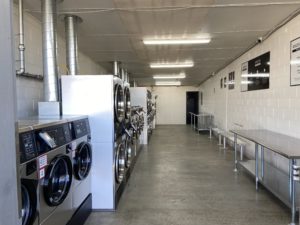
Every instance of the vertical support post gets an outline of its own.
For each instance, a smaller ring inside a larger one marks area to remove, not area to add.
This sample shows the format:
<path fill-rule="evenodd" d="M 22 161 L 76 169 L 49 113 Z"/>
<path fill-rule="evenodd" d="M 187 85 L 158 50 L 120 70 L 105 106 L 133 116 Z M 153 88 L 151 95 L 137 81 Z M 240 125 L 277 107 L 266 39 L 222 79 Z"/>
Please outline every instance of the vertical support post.
<path fill-rule="evenodd" d="M 211 140 L 212 136 L 212 127 L 210 125 L 209 130 L 209 137 Z"/>
<path fill-rule="evenodd" d="M 237 135 L 238 134 L 234 133 L 234 172 L 237 172 L 238 171 L 237 166 Z"/>
<path fill-rule="evenodd" d="M 220 132 L 218 132 L 219 144 L 217 145 L 221 146 L 222 144 L 222 137 Z"/>
<path fill-rule="evenodd" d="M 292 168 L 292 172 L 293 176 L 292 174 L 291 185 L 292 199 L 291 206 L 292 204 L 291 209 L 291 221 L 290 225 L 295 225 L 296 223 L 296 202 L 295 198 L 296 198 L 295 188 L 294 171 L 294 167 L 296 164 L 296 160 L 294 159 L 289 159 L 291 160 Z"/>
<path fill-rule="evenodd" d="M 0 88 L 1 92 L 0 97 L 0 114 L 2 119 L 0 121 L 0 141 L 1 145 L 0 152 L 0 163 L 1 177 L 0 181 L 1 199 L 1 210 L 0 212 L 1 224 L 14 225 L 23 224 L 20 220 L 21 212 L 21 201 L 19 171 L 19 161 L 17 145 L 18 141 L 16 129 L 17 129 L 16 110 L 16 73 L 15 68 L 13 24 L 13 1 L 9 0 L 2 0 L 0 3 L 1 24 L 0 29 L 0 74 L 1 72 L 0 81 Z"/>
<path fill-rule="evenodd" d="M 264 178 L 264 148 L 265 147 L 261 146 L 261 180 L 265 179 Z"/>
<path fill-rule="evenodd" d="M 259 144 L 255 143 L 255 176 L 256 190 L 258 190 L 258 184 L 259 180 L 258 173 L 258 145 Z"/>
<path fill-rule="evenodd" d="M 289 198 L 291 203 L 292 201 L 292 185 L 293 173 L 293 169 L 292 160 L 289 160 Z"/>
<path fill-rule="evenodd" d="M 242 143 L 240 146 L 240 161 L 243 161 L 243 157 L 244 147 Z"/>
<path fill-rule="evenodd" d="M 224 134 L 223 139 L 223 149 L 226 149 L 226 136 Z"/>

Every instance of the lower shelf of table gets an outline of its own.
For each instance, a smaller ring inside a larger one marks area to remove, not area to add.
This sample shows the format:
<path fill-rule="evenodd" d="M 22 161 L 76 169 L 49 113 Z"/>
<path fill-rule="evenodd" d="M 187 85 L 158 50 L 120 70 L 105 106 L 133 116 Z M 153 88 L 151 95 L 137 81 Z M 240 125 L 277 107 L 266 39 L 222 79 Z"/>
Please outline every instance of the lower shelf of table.
<path fill-rule="evenodd" d="M 259 183 L 263 186 L 268 190 L 288 207 L 291 208 L 291 204 L 289 194 L 289 178 L 288 174 L 278 169 L 270 164 L 266 162 L 264 164 L 264 176 L 262 179 L 261 172 L 261 166 L 259 163 Z M 240 161 L 239 164 L 241 167 L 245 169 L 245 171 L 255 178 L 255 160 L 249 160 L 245 161 Z M 299 183 L 296 183 L 296 205 L 297 209 L 300 205 L 300 201 L 299 199 L 300 193 L 300 187 Z"/>

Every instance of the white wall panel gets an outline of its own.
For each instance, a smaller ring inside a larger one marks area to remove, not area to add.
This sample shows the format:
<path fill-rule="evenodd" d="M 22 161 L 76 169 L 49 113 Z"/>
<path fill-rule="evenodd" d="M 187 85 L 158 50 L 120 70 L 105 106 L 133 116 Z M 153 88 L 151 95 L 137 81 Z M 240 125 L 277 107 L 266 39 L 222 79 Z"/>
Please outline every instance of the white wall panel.
<path fill-rule="evenodd" d="M 186 124 L 186 92 L 191 91 L 198 91 L 198 88 L 194 87 L 187 86 L 183 86 L 181 87 L 154 87 L 153 90 L 153 95 L 157 95 L 158 96 L 157 101 L 157 124 Z"/>

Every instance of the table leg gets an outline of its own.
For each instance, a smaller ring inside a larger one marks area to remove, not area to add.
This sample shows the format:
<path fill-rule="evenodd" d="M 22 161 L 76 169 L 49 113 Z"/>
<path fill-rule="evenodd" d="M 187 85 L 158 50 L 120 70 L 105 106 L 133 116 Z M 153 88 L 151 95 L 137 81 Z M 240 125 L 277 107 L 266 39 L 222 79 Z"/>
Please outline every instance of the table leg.
<path fill-rule="evenodd" d="M 295 164 L 296 166 L 296 160 L 294 159 L 290 159 L 292 167 L 292 178 L 290 182 L 291 182 L 291 196 L 292 200 L 291 204 L 292 202 L 291 211 L 292 215 L 291 216 L 291 221 L 290 225 L 295 225 L 296 223 L 296 203 L 295 198 L 296 198 L 295 194 L 296 196 L 295 189 L 295 182 L 293 174 L 293 169 Z"/>
<path fill-rule="evenodd" d="M 237 134 L 234 134 L 234 172 L 237 172 L 238 171 L 237 166 Z"/>
<path fill-rule="evenodd" d="M 261 146 L 261 178 L 263 181 L 264 177 L 264 148 L 265 147 Z"/>
<path fill-rule="evenodd" d="M 219 144 L 217 145 L 222 146 L 222 137 L 220 133 L 218 133 L 219 143 Z"/>
<path fill-rule="evenodd" d="M 292 160 L 289 160 L 289 198 L 291 203 L 292 201 L 292 185 L 293 173 L 293 169 Z"/>
<path fill-rule="evenodd" d="M 255 147 L 255 176 L 256 190 L 258 190 L 258 184 L 259 180 L 258 173 L 258 145 L 256 142 Z"/>
<path fill-rule="evenodd" d="M 226 138 L 224 134 L 223 139 L 223 149 L 226 149 Z"/>

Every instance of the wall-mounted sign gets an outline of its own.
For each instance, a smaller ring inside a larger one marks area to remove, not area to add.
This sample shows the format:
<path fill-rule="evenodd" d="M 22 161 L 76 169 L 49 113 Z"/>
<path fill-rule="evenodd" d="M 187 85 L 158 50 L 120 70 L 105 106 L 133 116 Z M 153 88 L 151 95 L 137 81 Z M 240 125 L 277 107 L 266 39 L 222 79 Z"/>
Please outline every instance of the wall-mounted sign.
<path fill-rule="evenodd" d="M 269 88 L 270 68 L 270 52 L 268 52 L 251 60 L 242 64 L 241 83 L 241 91 L 251 91 L 256 90 L 267 89 Z"/>
<path fill-rule="evenodd" d="M 220 81 L 220 87 L 222 90 L 223 86 L 223 77 Z"/>
<path fill-rule="evenodd" d="M 227 77 L 224 77 L 224 88 L 227 88 Z"/>
<path fill-rule="evenodd" d="M 233 90 L 235 86 L 235 72 L 234 71 L 229 73 L 228 86 L 229 90 Z"/>
<path fill-rule="evenodd" d="M 291 52 L 290 73 L 290 85 L 293 86 L 300 85 L 300 38 L 298 38 L 292 41 L 291 42 Z"/>

